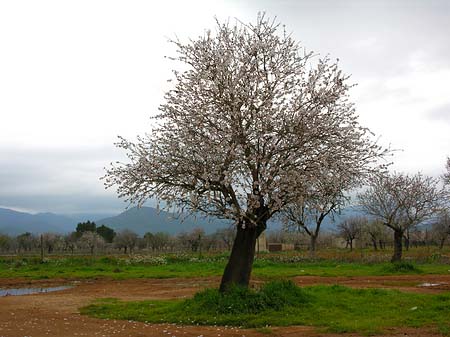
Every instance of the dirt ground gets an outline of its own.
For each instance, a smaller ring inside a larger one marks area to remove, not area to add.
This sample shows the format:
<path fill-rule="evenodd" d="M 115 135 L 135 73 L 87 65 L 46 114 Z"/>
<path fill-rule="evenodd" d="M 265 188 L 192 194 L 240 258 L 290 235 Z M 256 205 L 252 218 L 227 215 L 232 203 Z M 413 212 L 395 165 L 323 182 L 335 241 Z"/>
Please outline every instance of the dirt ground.
<path fill-rule="evenodd" d="M 273 333 L 265 334 L 252 329 L 242 329 L 231 327 L 180 326 L 173 324 L 148 324 L 130 321 L 110 320 L 102 320 L 80 315 L 77 310 L 98 298 L 118 298 L 124 300 L 165 299 L 182 298 L 191 296 L 200 289 L 219 285 L 219 278 L 207 278 L 185 279 L 152 279 L 112 280 L 103 279 L 79 281 L 53 280 L 0 279 L 0 288 L 45 287 L 73 284 L 73 288 L 55 292 L 30 295 L 0 297 L 0 337 L 89 336 L 101 336 L 138 337 L 151 336 L 178 337 L 182 336 L 225 337 L 285 336 L 294 337 L 333 337 L 338 336 L 353 337 L 360 336 L 355 334 L 342 334 L 338 335 L 322 333 L 311 327 L 299 326 L 272 328 Z M 354 287 L 396 288 L 405 291 L 436 293 L 450 290 L 450 275 L 406 275 L 400 276 L 353 277 L 315 277 L 303 276 L 294 278 L 295 282 L 301 286 L 317 284 L 339 284 Z M 421 337 L 440 335 L 430 329 L 392 329 L 384 336 Z"/>

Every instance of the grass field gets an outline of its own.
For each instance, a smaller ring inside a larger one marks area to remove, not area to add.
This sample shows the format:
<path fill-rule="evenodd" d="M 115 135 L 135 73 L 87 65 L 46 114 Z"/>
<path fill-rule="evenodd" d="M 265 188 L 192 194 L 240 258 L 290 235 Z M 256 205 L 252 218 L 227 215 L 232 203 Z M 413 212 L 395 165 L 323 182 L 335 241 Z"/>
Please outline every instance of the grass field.
<path fill-rule="evenodd" d="M 450 333 L 450 293 L 439 295 L 411 294 L 393 290 L 369 289 L 353 289 L 337 285 L 300 288 L 291 283 L 278 281 L 264 285 L 259 291 L 234 289 L 231 294 L 223 295 L 216 290 L 210 289 L 196 294 L 192 300 L 123 302 L 113 299 L 102 299 L 89 306 L 82 308 L 81 312 L 98 318 L 133 320 L 155 323 L 168 322 L 180 324 L 229 325 L 249 328 L 266 328 L 273 326 L 300 325 L 311 325 L 323 328 L 328 332 L 342 333 L 347 332 L 356 332 L 366 334 L 374 334 L 382 332 L 386 327 L 420 327 L 434 325 L 442 334 Z"/>
<path fill-rule="evenodd" d="M 47 258 L 43 261 L 36 257 L 6 257 L 0 258 L 0 278 L 12 278 L 21 277 L 34 279 L 57 278 L 89 278 L 106 277 L 115 279 L 142 278 L 204 277 L 221 275 L 227 260 L 227 254 L 214 254 L 201 256 L 190 254 L 167 254 L 158 256 L 148 255 L 91 257 L 72 257 L 68 256 Z M 415 254 L 421 258 L 411 258 L 407 260 L 417 260 L 417 263 L 407 263 L 407 267 L 397 267 L 388 262 L 376 262 L 381 259 L 368 259 L 359 252 L 350 253 L 343 251 L 328 258 L 322 257 L 312 260 L 305 256 L 294 252 L 271 254 L 260 254 L 255 261 L 252 275 L 257 278 L 267 280 L 300 276 L 366 276 L 408 274 L 450 274 L 450 264 L 441 262 L 441 256 L 447 257 L 442 253 L 436 253 L 428 255 L 428 259 L 423 259 L 423 253 L 419 249 Z"/>
<path fill-rule="evenodd" d="M 418 286 L 416 277 L 404 279 L 403 275 L 416 275 L 424 279 L 428 275 L 446 275 L 450 275 L 450 266 L 447 259 L 449 251 L 428 252 L 424 249 L 409 250 L 404 263 L 394 265 L 388 262 L 390 252 L 378 252 L 373 254 L 369 251 L 324 251 L 315 259 L 310 259 L 305 253 L 291 252 L 260 254 L 254 262 L 253 278 L 265 282 L 257 282 L 254 289 L 244 290 L 236 287 L 231 294 L 224 296 L 215 289 L 204 289 L 191 298 L 182 300 L 122 301 L 113 298 L 99 299 L 79 310 L 84 314 L 98 318 L 117 319 L 155 323 L 164 323 L 234 326 L 256 328 L 260 332 L 270 335 L 274 326 L 308 325 L 324 331 L 336 333 L 353 332 L 365 335 L 381 333 L 387 328 L 393 327 L 398 328 L 408 327 L 431 329 L 443 335 L 450 335 L 450 292 L 432 293 L 415 293 L 391 289 L 356 289 L 338 285 L 318 285 L 298 287 L 288 279 L 295 277 L 298 282 L 302 276 L 343 277 L 355 277 L 392 276 L 392 286 Z M 160 255 L 106 256 L 55 256 L 41 260 L 37 257 L 0 257 L 0 278 L 37 280 L 42 279 L 103 279 L 107 282 L 118 280 L 146 278 L 152 279 L 165 278 L 185 279 L 201 277 L 221 276 L 228 257 L 226 254 L 166 254 Z"/>

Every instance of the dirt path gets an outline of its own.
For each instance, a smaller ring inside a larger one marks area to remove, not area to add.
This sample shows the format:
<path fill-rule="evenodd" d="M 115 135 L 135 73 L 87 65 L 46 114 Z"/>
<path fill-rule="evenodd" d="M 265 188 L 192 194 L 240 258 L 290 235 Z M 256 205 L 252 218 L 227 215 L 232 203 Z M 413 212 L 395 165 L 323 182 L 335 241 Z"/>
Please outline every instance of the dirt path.
<path fill-rule="evenodd" d="M 394 276 L 375 276 L 353 277 L 326 277 L 304 276 L 295 277 L 293 279 L 298 285 L 303 286 L 318 284 L 338 284 L 356 288 L 381 288 L 398 289 L 404 291 L 408 291 L 422 293 L 437 293 L 445 291 L 450 291 L 450 275 L 396 275 Z"/>
<path fill-rule="evenodd" d="M 0 297 L 0 337 L 85 336 L 131 336 L 135 337 L 146 336 L 186 336 L 245 337 L 264 336 L 314 337 L 321 336 L 359 336 L 354 334 L 338 335 L 322 334 L 310 327 L 296 327 L 272 328 L 273 333 L 269 335 L 252 330 L 245 330 L 236 328 L 188 326 L 179 326 L 171 324 L 149 324 L 127 321 L 101 320 L 83 316 L 78 313 L 78 308 L 91 303 L 94 299 L 112 297 L 125 300 L 162 299 L 182 298 L 190 296 L 201 288 L 218 286 L 219 278 L 197 278 L 195 279 L 142 279 L 115 281 L 102 279 L 85 281 L 71 281 L 73 288 L 51 293 L 31 295 Z M 372 287 L 395 288 L 407 291 L 426 292 L 450 291 L 450 275 L 409 276 L 357 277 L 344 277 L 328 278 L 307 276 L 294 278 L 295 282 L 301 285 L 324 284 L 341 284 L 354 287 Z M 67 280 L 48 280 L 30 281 L 19 279 L 0 279 L 0 288 L 44 287 L 68 284 Z M 393 329 L 388 336 L 440 336 L 424 329 L 413 329 L 403 330 Z M 424 283 L 435 284 L 429 287 L 419 286 Z"/>

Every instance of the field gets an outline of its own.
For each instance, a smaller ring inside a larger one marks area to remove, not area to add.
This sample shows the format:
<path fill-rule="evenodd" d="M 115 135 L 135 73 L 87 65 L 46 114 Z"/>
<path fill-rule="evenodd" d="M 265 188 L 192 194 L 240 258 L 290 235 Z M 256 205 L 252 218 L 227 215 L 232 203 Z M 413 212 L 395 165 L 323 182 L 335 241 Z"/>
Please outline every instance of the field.
<path fill-rule="evenodd" d="M 441 336 L 450 335 L 450 278 L 449 251 L 431 251 L 427 248 L 414 248 L 405 254 L 405 263 L 396 266 L 386 262 L 390 252 L 326 250 L 319 252 L 318 257 L 312 261 L 306 255 L 295 252 L 259 255 L 254 265 L 252 289 L 248 292 L 237 289 L 234 297 L 224 300 L 213 288 L 217 288 L 227 257 L 223 254 L 210 254 L 204 255 L 180 254 L 120 256 L 54 256 L 41 261 L 38 257 L 0 257 L 0 288 L 7 289 L 28 287 L 35 288 L 68 285 L 72 287 L 61 291 L 19 296 L 0 297 L 0 336 L 229 336 Z"/>

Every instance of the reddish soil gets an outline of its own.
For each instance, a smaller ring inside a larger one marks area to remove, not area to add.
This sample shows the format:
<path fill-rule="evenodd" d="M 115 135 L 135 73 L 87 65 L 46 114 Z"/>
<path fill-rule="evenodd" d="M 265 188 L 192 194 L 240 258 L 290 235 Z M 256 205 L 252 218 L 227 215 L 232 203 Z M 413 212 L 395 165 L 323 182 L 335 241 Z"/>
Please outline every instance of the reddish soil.
<path fill-rule="evenodd" d="M 266 334 L 250 329 L 242 329 L 227 327 L 181 326 L 171 324 L 148 324 L 137 322 L 113 320 L 101 320 L 80 315 L 77 309 L 90 303 L 95 299 L 112 297 L 124 300 L 165 299 L 188 297 L 200 289 L 210 286 L 218 286 L 219 278 L 197 278 L 195 279 L 141 279 L 117 281 L 103 279 L 84 281 L 46 280 L 0 279 L 0 288 L 40 287 L 73 284 L 73 288 L 57 292 L 32 295 L 0 297 L 0 337 L 84 336 L 131 336 L 135 337 L 152 336 L 192 336 L 239 337 L 270 336 L 309 337 L 360 336 L 355 334 L 338 335 L 321 333 L 314 328 L 299 326 L 272 328 L 272 334 Z M 321 277 L 298 277 L 294 279 L 299 285 L 326 284 L 340 284 L 353 287 L 363 287 L 394 288 L 406 291 L 437 293 L 450 290 L 450 275 L 433 275 L 425 276 L 410 275 L 406 276 L 346 277 L 325 278 Z M 384 336 L 441 336 L 431 329 L 392 329 Z M 435 284 L 431 286 L 419 286 L 424 283 Z"/>
<path fill-rule="evenodd" d="M 353 277 L 326 277 L 304 276 L 300 276 L 293 279 L 298 285 L 303 286 L 318 284 L 337 284 L 357 288 L 381 288 L 398 289 L 404 291 L 408 291 L 422 293 L 437 293 L 445 291 L 450 291 L 450 275 L 397 275 L 395 276 L 375 276 Z"/>

